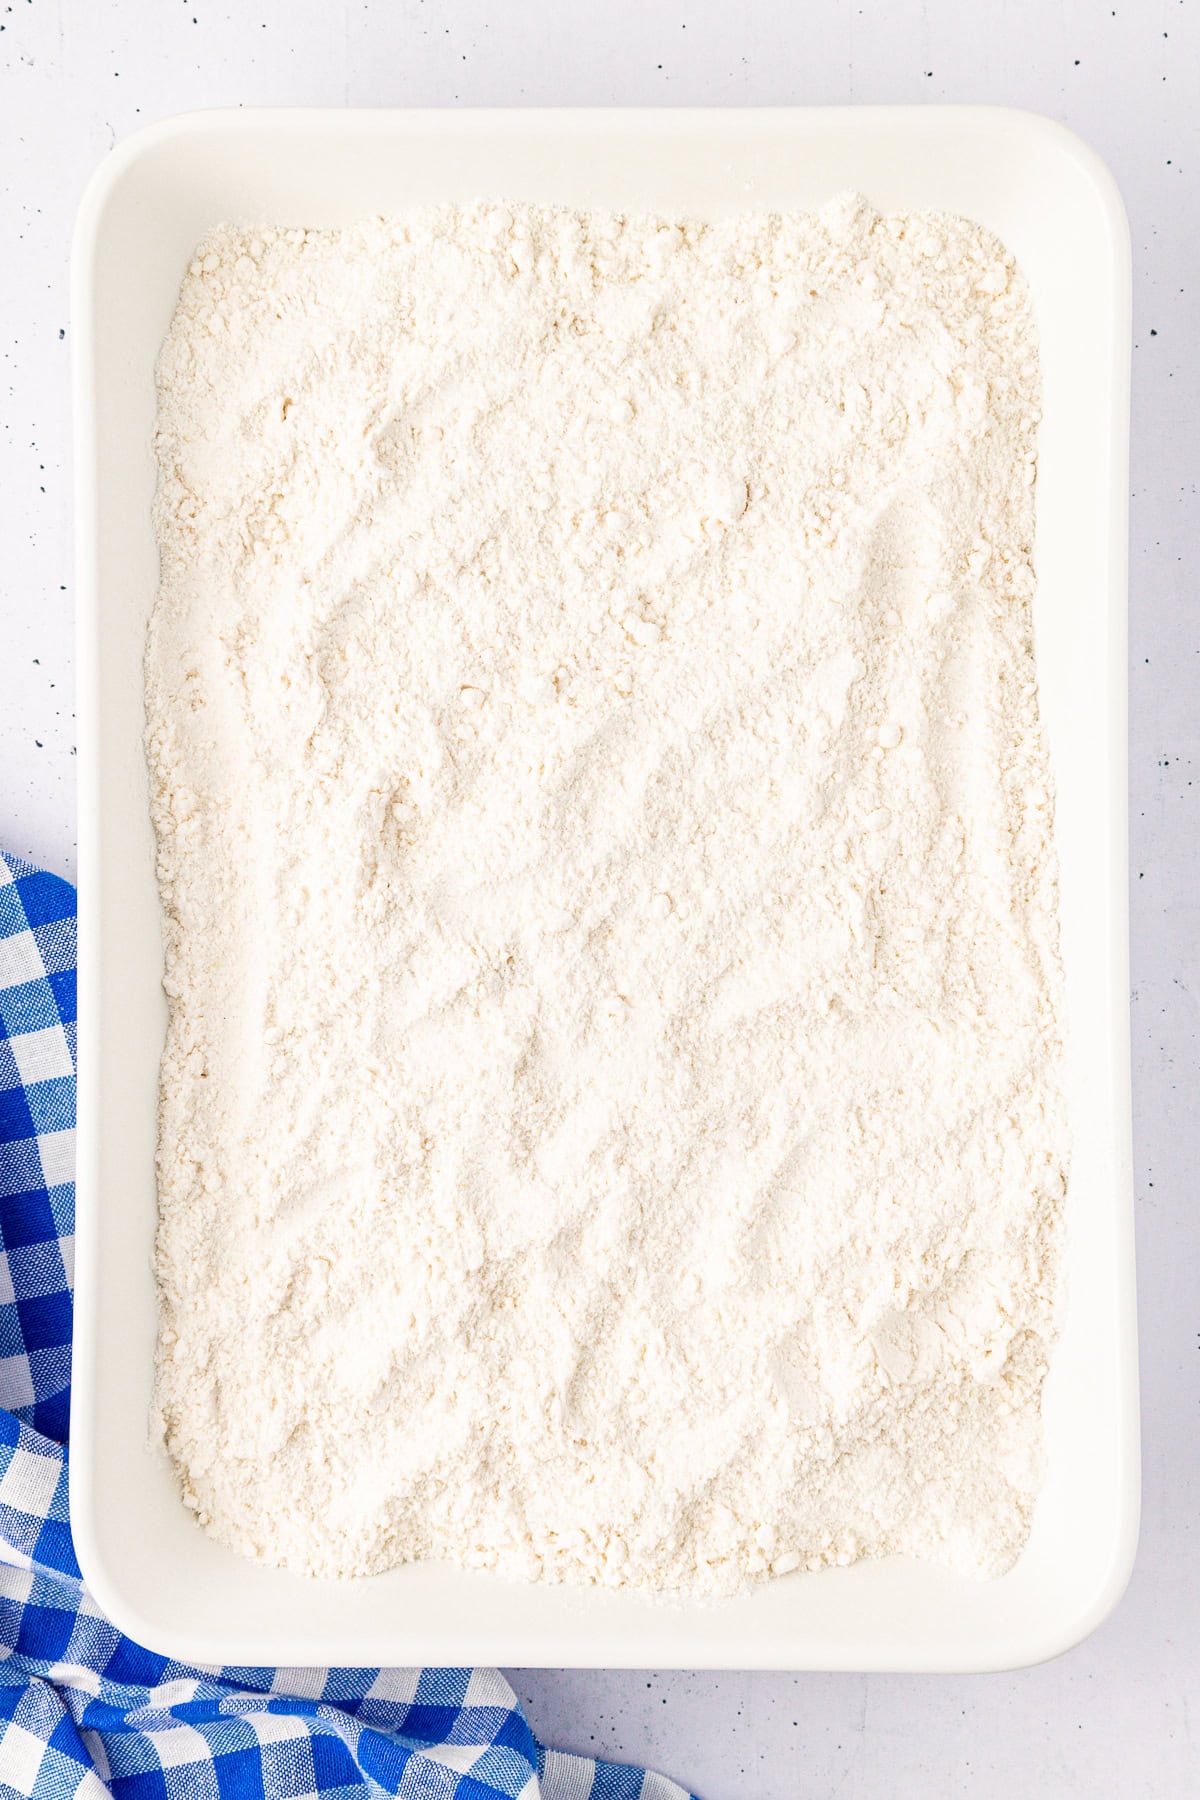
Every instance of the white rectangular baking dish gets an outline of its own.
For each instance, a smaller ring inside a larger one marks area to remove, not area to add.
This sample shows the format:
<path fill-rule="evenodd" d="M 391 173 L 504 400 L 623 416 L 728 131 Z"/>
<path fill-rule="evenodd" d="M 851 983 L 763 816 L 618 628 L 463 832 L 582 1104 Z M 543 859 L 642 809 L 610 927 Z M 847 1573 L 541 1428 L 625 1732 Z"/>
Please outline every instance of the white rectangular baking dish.
<path fill-rule="evenodd" d="M 226 112 L 168 120 L 123 143 L 102 166 L 83 200 L 73 261 L 80 648 L 80 1051 L 77 1298 L 70 1490 L 75 1541 L 87 1583 L 112 1620 L 138 1641 L 190 1661 L 280 1664 L 479 1663 L 980 1671 L 1038 1661 L 1082 1639 L 1116 1604 L 1133 1561 L 1139 1496 L 1127 1017 L 1125 729 L 1126 493 L 1130 285 L 1127 227 L 1114 184 L 1094 154 L 1043 118 L 995 109 L 857 109 L 701 112 Z M 328 226 L 422 202 L 488 196 L 714 216 L 746 209 L 806 209 L 853 188 L 881 207 L 952 209 L 990 225 L 1017 255 L 1031 284 L 1041 332 L 1045 393 L 1038 485 L 1036 632 L 1043 708 L 1057 783 L 1074 1156 L 1069 1205 L 1069 1311 L 1046 1391 L 1048 1477 L 1028 1547 L 1010 1574 L 985 1586 L 900 1559 L 781 1580 L 727 1603 L 665 1604 L 628 1596 L 521 1586 L 428 1564 L 345 1585 L 318 1582 L 249 1564 L 206 1537 L 178 1499 L 164 1456 L 147 1442 L 155 1327 L 155 1084 L 164 1023 L 158 912 L 142 750 L 141 642 L 157 576 L 151 519 L 154 362 L 191 249 L 220 219 Z"/>

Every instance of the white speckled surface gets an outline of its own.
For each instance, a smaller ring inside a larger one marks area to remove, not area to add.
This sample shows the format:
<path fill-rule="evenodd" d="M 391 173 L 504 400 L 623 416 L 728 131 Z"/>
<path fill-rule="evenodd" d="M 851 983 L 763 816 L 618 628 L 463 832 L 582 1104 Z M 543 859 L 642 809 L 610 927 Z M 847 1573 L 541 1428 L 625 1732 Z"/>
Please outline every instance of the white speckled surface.
<path fill-rule="evenodd" d="M 224 0 L 16 0 L 0 6 L 0 378 L 0 844 L 71 875 L 75 850 L 66 248 L 77 199 L 91 168 L 116 137 L 162 114 L 213 104 L 740 104 L 963 101 L 1021 105 L 1062 118 L 1107 158 L 1124 192 L 1134 233 L 1135 307 L 1131 626 L 1132 1003 L 1144 1406 L 1145 1496 L 1142 1548 L 1127 1599 L 1095 1638 L 1050 1666 L 1010 1676 L 955 1678 L 515 1672 L 536 1728 L 552 1742 L 655 1763 L 712 1800 L 1039 1795 L 1179 1799 L 1200 1791 L 1200 1720 L 1192 1722 L 1200 1673 L 1200 1338 L 1200 1222 L 1192 1173 L 1200 1154 L 1198 1051 L 1200 819 L 1199 359 L 1186 353 L 1200 298 L 1200 31 L 1195 0 L 993 0 L 986 8 L 952 0 L 670 0 L 608 0 L 588 8 L 551 0 Z"/>

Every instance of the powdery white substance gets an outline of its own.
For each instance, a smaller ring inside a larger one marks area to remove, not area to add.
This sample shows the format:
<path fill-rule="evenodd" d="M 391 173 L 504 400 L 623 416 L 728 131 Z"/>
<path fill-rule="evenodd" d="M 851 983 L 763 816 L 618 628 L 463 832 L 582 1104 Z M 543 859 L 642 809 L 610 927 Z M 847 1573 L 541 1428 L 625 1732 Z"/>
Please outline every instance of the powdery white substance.
<path fill-rule="evenodd" d="M 440 209 L 336 232 L 220 230 L 196 253 L 161 360 L 158 517 L 163 577 L 147 650 L 148 717 L 172 1011 L 162 1073 L 159 1409 L 189 1505 L 226 1544 L 295 1569 L 348 1576 L 424 1556 L 553 1580 L 715 1593 L 773 1573 L 901 1550 L 993 1576 L 1019 1552 L 1039 1482 L 1041 1386 L 1054 1325 L 1065 1157 L 1051 809 L 1029 634 L 1038 371 L 1028 295 L 1009 255 L 973 224 L 840 202 L 813 216 L 753 216 L 713 225 L 492 205 Z"/>

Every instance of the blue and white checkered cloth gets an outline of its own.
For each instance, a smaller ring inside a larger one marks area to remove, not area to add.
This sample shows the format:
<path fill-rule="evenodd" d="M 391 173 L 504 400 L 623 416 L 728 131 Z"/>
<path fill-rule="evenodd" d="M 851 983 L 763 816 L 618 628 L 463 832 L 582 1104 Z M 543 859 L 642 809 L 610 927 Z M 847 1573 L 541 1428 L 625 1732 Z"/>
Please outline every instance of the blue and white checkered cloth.
<path fill-rule="evenodd" d="M 653 1773 L 548 1750 L 537 1741 L 505 1680 L 493 1670 L 381 1669 L 330 1670 L 203 1668 L 175 1663 L 130 1643 L 99 1613 L 82 1584 L 70 1533 L 66 1455 L 71 1347 L 75 1069 L 75 892 L 67 883 L 0 854 L 0 1696 L 0 1800 L 268 1800 L 517 1800 L 688 1800 L 677 1784 Z"/>

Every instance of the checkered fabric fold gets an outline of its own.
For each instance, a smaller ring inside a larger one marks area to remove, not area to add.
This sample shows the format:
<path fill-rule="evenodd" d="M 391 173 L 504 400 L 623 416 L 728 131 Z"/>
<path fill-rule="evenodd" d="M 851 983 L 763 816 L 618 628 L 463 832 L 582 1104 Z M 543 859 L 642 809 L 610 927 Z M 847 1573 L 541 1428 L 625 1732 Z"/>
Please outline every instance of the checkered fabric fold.
<path fill-rule="evenodd" d="M 507 1682 L 494 1670 L 414 1668 L 333 1670 L 204 1668 L 179 1664 L 131 1644 L 99 1613 L 82 1583 L 69 1528 L 67 1469 L 74 1213 L 75 895 L 69 884 L 0 853 L 0 1800 L 280 1800 L 628 1800 L 688 1800 L 680 1787 L 655 1773 L 548 1750 L 536 1740 Z"/>

